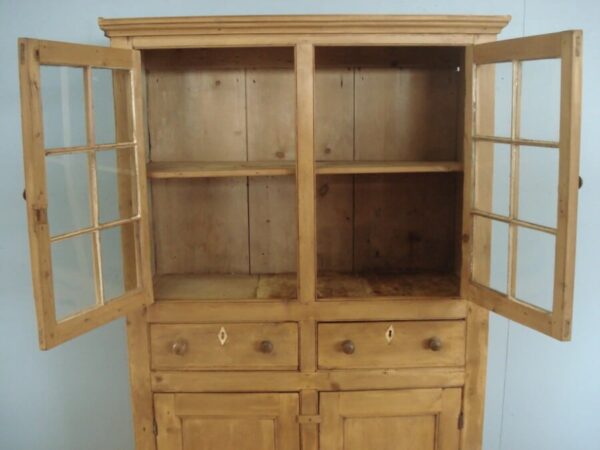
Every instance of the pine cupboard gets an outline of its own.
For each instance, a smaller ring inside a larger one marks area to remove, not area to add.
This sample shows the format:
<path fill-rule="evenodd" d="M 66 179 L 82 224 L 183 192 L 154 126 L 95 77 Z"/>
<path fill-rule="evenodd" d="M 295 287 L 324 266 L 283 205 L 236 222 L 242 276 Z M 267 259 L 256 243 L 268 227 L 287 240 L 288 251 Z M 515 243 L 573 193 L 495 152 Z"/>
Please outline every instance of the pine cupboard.
<path fill-rule="evenodd" d="M 568 341 L 571 333 L 579 154 L 582 32 L 576 30 L 496 42 L 509 16 L 233 16 L 117 19 L 98 20 L 112 46 L 102 47 L 28 39 L 18 40 L 26 191 L 33 283 L 41 349 L 49 349 L 119 317 L 126 316 L 136 448 L 140 450 L 223 449 L 250 450 L 357 450 L 372 446 L 384 450 L 475 450 L 481 448 L 489 310 L 554 338 Z"/>

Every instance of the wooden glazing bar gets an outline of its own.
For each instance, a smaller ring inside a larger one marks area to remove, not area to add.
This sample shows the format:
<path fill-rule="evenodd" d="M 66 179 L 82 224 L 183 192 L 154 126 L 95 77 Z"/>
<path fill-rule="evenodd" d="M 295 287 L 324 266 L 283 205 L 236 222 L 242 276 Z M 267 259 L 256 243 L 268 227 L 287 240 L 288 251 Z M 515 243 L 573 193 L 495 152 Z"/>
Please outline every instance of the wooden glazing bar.
<path fill-rule="evenodd" d="M 512 219 L 508 217 L 497 214 L 479 210 L 475 209 L 471 209 L 471 214 L 498 221 L 509 224 L 514 224 L 522 227 L 531 229 L 543 232 L 554 235 L 558 234 L 557 233 L 557 229 L 517 219 Z"/>
<path fill-rule="evenodd" d="M 87 153 L 88 166 L 89 200 L 92 228 L 93 269 L 96 300 L 96 305 L 102 305 L 104 301 L 104 294 L 102 274 L 102 260 L 100 238 L 100 234 L 98 230 L 99 218 L 97 171 L 96 155 L 93 151 Z M 95 130 L 93 106 L 93 99 L 92 76 L 90 67 L 85 67 L 83 72 L 84 76 L 85 118 L 87 141 L 88 147 L 92 147 L 95 143 Z"/>
<path fill-rule="evenodd" d="M 531 139 L 513 138 L 509 138 L 493 136 L 481 135 L 475 135 L 472 140 L 478 141 L 491 142 L 503 144 L 526 146 L 549 148 L 558 148 L 560 143 L 553 141 L 535 140 Z"/>
<path fill-rule="evenodd" d="M 92 226 L 74 231 L 65 233 L 51 237 L 49 242 L 56 242 L 88 233 L 90 233 L 117 226 L 135 222 L 140 220 L 140 216 L 139 214 L 131 218 L 128 218 L 110 222 L 101 224 L 97 226 Z"/>
<path fill-rule="evenodd" d="M 137 144 L 134 142 L 121 142 L 123 143 L 103 144 L 91 144 L 84 146 L 71 147 L 51 148 L 45 150 L 45 155 L 47 156 L 67 154 L 80 153 L 107 150 L 111 150 L 124 149 L 132 147 Z"/>
<path fill-rule="evenodd" d="M 520 171 L 519 157 L 520 155 L 519 145 L 513 142 L 510 147 L 510 164 L 509 207 L 510 222 L 508 228 L 509 235 L 508 250 L 507 286 L 509 297 L 514 297 L 516 289 L 518 241 L 518 228 L 515 222 L 518 218 L 519 212 L 519 193 Z M 521 88 L 522 84 L 521 80 L 522 70 L 521 62 L 516 60 L 512 62 L 512 80 L 511 137 L 514 142 L 520 137 L 521 107 Z"/>

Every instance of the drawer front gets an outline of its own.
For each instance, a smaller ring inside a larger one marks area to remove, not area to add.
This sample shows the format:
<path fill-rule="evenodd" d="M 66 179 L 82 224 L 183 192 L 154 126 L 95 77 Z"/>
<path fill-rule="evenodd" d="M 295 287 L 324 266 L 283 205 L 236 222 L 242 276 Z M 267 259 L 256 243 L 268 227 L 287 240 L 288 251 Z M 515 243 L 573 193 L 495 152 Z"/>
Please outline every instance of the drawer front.
<path fill-rule="evenodd" d="M 319 323 L 318 328 L 318 361 L 320 369 L 356 369 L 379 368 L 436 367 L 465 366 L 465 321 L 403 321 L 399 322 L 324 323 Z"/>
<path fill-rule="evenodd" d="M 151 330 L 152 369 L 159 370 L 298 370 L 298 329 L 296 323 L 227 323 L 225 324 L 200 324 L 152 325 Z"/>

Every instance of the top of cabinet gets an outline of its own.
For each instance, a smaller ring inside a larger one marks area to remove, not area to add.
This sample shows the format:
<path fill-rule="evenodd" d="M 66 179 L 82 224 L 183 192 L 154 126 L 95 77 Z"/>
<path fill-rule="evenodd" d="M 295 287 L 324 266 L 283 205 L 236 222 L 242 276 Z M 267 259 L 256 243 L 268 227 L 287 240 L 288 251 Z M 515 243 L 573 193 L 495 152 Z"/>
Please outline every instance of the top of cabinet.
<path fill-rule="evenodd" d="M 213 16 L 126 18 L 111 19 L 99 18 L 99 26 L 109 38 L 196 35 L 309 35 L 313 36 L 343 34 L 367 35 L 404 34 L 460 34 L 465 35 L 488 34 L 497 34 L 510 22 L 510 16 L 450 15 L 261 15 L 255 16 Z"/>

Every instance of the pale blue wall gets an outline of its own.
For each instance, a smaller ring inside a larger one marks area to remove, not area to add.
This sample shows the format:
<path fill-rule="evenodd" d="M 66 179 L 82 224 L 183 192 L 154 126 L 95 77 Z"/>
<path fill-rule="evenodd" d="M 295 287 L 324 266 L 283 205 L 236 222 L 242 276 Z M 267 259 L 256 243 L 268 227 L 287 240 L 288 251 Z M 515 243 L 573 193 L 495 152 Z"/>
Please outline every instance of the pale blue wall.
<path fill-rule="evenodd" d="M 133 450 L 124 326 L 123 321 L 116 322 L 49 352 L 38 352 L 29 270 L 24 203 L 20 197 L 23 186 L 18 91 L 16 38 L 22 36 L 95 44 L 107 43 L 96 25 L 97 16 L 113 17 L 168 15 L 308 13 L 434 13 L 511 14 L 514 20 L 499 37 L 503 38 L 575 28 L 584 28 L 584 92 L 581 171 L 585 181 L 580 200 L 575 317 L 572 343 L 559 343 L 496 316 L 492 317 L 484 448 L 488 450 L 600 450 L 600 380 L 600 334 L 596 329 L 600 321 L 600 303 L 596 298 L 600 283 L 595 270 L 600 249 L 597 233 L 600 228 L 600 130 L 598 125 L 600 96 L 600 3 L 594 0 L 562 1 L 524 0 L 490 1 L 433 1 L 381 0 L 368 2 L 351 0 L 308 1 L 272 0 L 206 2 L 145 0 L 141 1 L 54 1 L 0 0 L 0 135 L 2 139 L 2 159 L 0 165 L 0 399 L 0 450 Z"/>

